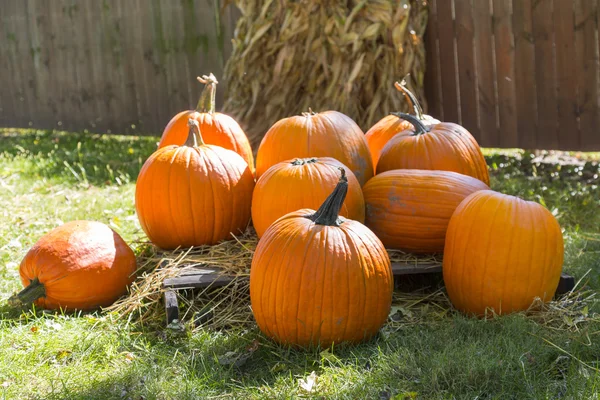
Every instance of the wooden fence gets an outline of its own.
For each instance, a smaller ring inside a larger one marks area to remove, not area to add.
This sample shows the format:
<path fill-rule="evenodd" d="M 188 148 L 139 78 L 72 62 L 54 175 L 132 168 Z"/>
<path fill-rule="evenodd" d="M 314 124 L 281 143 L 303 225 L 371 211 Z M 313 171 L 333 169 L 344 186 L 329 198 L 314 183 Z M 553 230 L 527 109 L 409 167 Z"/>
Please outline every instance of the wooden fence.
<path fill-rule="evenodd" d="M 598 0 L 430 0 L 430 16 L 427 39 L 428 69 L 426 90 L 430 113 L 442 119 L 462 123 L 483 146 L 582 150 L 600 150 L 599 65 L 598 21 L 600 17 Z"/>
<path fill-rule="evenodd" d="M 158 134 L 175 111 L 195 105 L 201 87 L 194 82 L 197 74 L 212 71 L 219 77 L 228 54 L 236 17 L 235 9 L 230 5 L 220 15 L 218 24 L 215 17 L 216 0 L 2 0 L 0 7 L 0 126 L 52 128 L 106 132 Z M 599 0 L 429 0 L 431 11 L 427 39 L 428 71 L 426 80 L 429 113 L 441 119 L 463 123 L 483 146 L 586 150 L 600 150 L 599 53 L 598 46 Z"/>
<path fill-rule="evenodd" d="M 198 74 L 213 72 L 220 77 L 231 46 L 231 39 L 237 16 L 234 6 L 227 7 L 220 15 L 220 25 L 215 22 L 215 0 L 0 0 L 0 126 L 54 128 L 100 132 L 159 134 L 173 114 L 196 104 L 202 86 L 195 79 Z M 218 102 L 223 94 L 221 89 L 218 93 Z"/>

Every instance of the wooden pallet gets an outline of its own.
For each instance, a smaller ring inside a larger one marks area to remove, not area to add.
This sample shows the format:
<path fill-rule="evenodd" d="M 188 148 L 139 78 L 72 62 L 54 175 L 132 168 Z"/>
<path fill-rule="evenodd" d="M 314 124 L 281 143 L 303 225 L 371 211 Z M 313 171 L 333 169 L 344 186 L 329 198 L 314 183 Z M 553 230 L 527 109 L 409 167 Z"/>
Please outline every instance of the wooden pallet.
<path fill-rule="evenodd" d="M 176 291 L 187 289 L 200 289 L 210 287 L 216 288 L 225 286 L 231 283 L 236 277 L 234 276 L 223 275 L 218 268 L 201 266 L 184 272 L 177 277 L 165 279 L 163 284 L 164 290 L 164 298 L 167 324 L 179 319 L 179 312 L 178 301 Z M 409 275 L 417 275 L 437 273 L 441 273 L 442 269 L 442 265 L 437 262 L 404 263 L 394 262 L 391 264 L 394 277 Z M 575 285 L 574 277 L 562 273 L 557 290 L 555 295 L 561 295 L 566 293 L 573 289 Z M 241 280 L 248 280 L 247 276 L 236 278 Z"/>

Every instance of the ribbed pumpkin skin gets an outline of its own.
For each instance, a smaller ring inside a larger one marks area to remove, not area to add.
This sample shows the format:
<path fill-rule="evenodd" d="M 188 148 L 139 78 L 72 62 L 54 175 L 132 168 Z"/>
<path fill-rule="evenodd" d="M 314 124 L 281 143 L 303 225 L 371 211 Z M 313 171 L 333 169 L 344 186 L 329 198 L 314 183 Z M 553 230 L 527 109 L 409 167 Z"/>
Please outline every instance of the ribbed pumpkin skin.
<path fill-rule="evenodd" d="M 216 112 L 214 113 L 203 113 L 192 110 L 188 110 L 179 113 L 173 117 L 164 130 L 159 145 L 159 149 L 167 146 L 174 145 L 181 146 L 186 142 L 189 130 L 188 123 L 189 119 L 192 118 L 197 121 L 205 143 L 222 147 L 233 151 L 239 154 L 248 164 L 253 172 L 254 170 L 254 162 L 252 150 L 248 139 L 245 133 L 236 121 L 228 115 Z"/>
<path fill-rule="evenodd" d="M 286 161 L 275 165 L 262 175 L 256 184 L 253 195 L 252 204 L 252 220 L 258 236 L 261 237 L 269 226 L 279 218 L 291 212 L 306 208 L 318 208 L 335 188 L 339 178 L 339 167 L 346 168 L 349 184 L 348 193 L 340 213 L 343 216 L 364 223 L 365 213 L 365 205 L 361 187 L 356 178 L 343 164 L 332 158 L 322 157 L 313 159 L 304 159 L 300 161 Z"/>
<path fill-rule="evenodd" d="M 281 344 L 305 347 L 320 345 L 325 348 L 333 343 L 349 342 L 353 343 L 372 338 L 386 320 L 390 310 L 393 285 L 393 279 L 388 254 L 379 239 L 365 226 L 355 221 L 347 220 L 339 227 L 318 225 L 303 216 L 315 213 L 309 208 L 288 214 L 277 221 L 267 230 L 256 248 L 252 263 L 250 279 L 250 290 L 252 309 L 256 320 L 262 332 Z"/>
<path fill-rule="evenodd" d="M 237 234 L 245 230 L 250 218 L 251 199 L 254 186 L 254 179 L 247 163 L 235 152 L 211 145 L 202 145 L 198 147 L 184 146 L 171 146 L 160 149 L 150 156 L 140 171 L 136 186 L 136 211 L 142 227 L 151 241 L 156 245 L 165 249 L 172 249 L 181 246 L 185 247 L 208 244 L 213 244 L 230 237 L 230 233 Z"/>
<path fill-rule="evenodd" d="M 461 201 L 474 192 L 490 188 L 478 179 L 453 172 L 405 169 L 388 171 L 377 175 L 368 182 L 363 188 L 366 206 L 366 224 L 381 240 L 386 248 L 397 249 L 418 253 L 434 253 L 443 251 L 447 226 L 454 211 Z"/>
<path fill-rule="evenodd" d="M 327 111 L 314 114 L 306 113 L 301 116 L 295 116 L 283 119 L 274 124 L 264 136 L 260 145 L 257 155 L 256 173 L 258 178 L 265 173 L 270 167 L 280 162 L 296 158 L 325 157 L 332 157 L 348 167 L 362 185 L 374 175 L 373 166 L 369 150 L 363 133 L 358 125 L 352 119 L 337 111 Z"/>
<path fill-rule="evenodd" d="M 563 263 L 564 250 L 561 229 L 553 215 L 545 208 L 537 203 L 525 201 L 513 196 L 505 195 L 489 190 L 475 193 L 465 199 L 455 211 L 448 228 L 443 265 L 444 282 L 451 301 L 456 308 L 466 313 L 481 316 L 485 314 L 487 308 L 492 308 L 497 315 L 528 309 L 536 297 L 548 302 L 552 299 L 559 281 Z"/>
<path fill-rule="evenodd" d="M 90 221 L 71 221 L 52 230 L 37 241 L 22 260 L 19 271 L 22 283 L 27 288 L 32 280 L 38 279 L 45 287 L 46 295 L 35 301 L 36 305 L 45 309 L 90 310 L 110 305 L 127 291 L 127 286 L 133 281 L 136 268 L 136 259 L 134 253 L 118 234 L 102 223 Z"/>
<path fill-rule="evenodd" d="M 413 129 L 413 125 L 407 121 L 394 115 L 387 115 L 370 128 L 365 135 L 365 138 L 367 142 L 373 162 L 373 167 L 375 170 L 380 156 L 381 151 L 391 138 L 398 134 L 407 130 Z"/>
<path fill-rule="evenodd" d="M 378 174 L 386 171 L 398 169 L 418 169 L 451 171 L 474 177 L 489 185 L 489 175 L 484 157 L 479 146 L 471 134 L 461 126 L 453 123 L 440 123 L 431 126 L 429 132 L 413 136 L 410 131 L 406 131 L 393 137 L 384 147 L 381 151 L 376 170 Z"/>

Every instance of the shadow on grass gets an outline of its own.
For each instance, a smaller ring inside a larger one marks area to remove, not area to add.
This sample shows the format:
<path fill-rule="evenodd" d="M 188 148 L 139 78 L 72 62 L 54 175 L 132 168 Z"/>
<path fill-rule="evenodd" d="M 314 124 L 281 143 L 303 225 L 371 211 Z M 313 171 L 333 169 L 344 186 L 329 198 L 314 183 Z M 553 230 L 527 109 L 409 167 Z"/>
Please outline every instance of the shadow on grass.
<path fill-rule="evenodd" d="M 153 137 L 102 135 L 87 133 L 69 133 L 54 131 L 29 130 L 21 131 L 2 129 L 0 133 L 0 161 L 9 161 L 11 169 L 0 170 L 4 175 L 17 173 L 26 176 L 36 178 L 40 177 L 73 183 L 90 184 L 98 186 L 112 184 L 123 184 L 135 181 L 144 161 L 156 148 L 157 138 Z"/>

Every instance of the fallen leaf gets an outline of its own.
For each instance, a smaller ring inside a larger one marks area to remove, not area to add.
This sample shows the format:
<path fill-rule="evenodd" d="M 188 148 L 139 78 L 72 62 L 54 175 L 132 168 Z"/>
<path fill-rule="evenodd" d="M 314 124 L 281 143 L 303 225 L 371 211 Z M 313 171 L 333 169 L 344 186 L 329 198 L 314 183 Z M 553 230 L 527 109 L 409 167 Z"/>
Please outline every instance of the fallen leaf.
<path fill-rule="evenodd" d="M 316 391 L 316 385 L 318 378 L 315 371 L 314 370 L 311 374 L 304 379 L 300 379 L 299 382 L 299 386 L 305 391 L 309 393 L 312 393 L 315 389 Z"/>
<path fill-rule="evenodd" d="M 38 332 L 39 328 L 36 326 L 32 326 L 30 329 L 30 331 L 34 333 Z"/>

